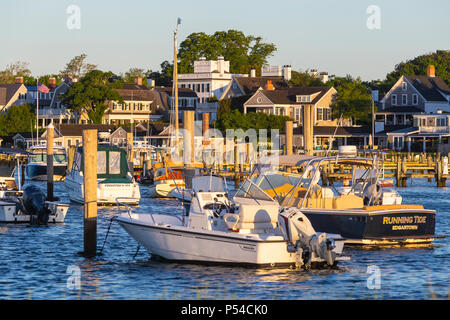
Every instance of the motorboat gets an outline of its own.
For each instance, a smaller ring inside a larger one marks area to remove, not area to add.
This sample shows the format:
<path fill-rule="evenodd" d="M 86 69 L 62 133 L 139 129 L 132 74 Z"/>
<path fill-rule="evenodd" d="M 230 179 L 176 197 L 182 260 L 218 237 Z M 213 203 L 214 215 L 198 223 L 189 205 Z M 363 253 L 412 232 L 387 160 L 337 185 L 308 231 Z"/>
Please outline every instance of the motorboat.
<path fill-rule="evenodd" d="M 138 205 L 141 197 L 138 183 L 135 181 L 128 164 L 125 150 L 119 147 L 99 143 L 97 151 L 97 203 L 103 205 L 116 205 L 116 198 L 122 198 L 123 202 L 133 205 Z M 66 176 L 64 183 L 71 201 L 79 203 L 84 203 L 84 185 L 83 172 L 84 168 L 83 157 L 83 147 L 81 146 L 76 149 L 72 166 L 70 171 Z"/>
<path fill-rule="evenodd" d="M 137 213 L 130 207 L 115 220 L 140 244 L 144 246 L 153 258 L 179 262 L 234 265 L 258 267 L 300 267 L 304 268 L 334 266 L 340 261 L 349 259 L 342 255 L 345 239 L 340 236 L 323 233 L 316 233 L 308 219 L 298 208 L 287 208 L 283 207 L 252 182 L 248 181 L 250 188 L 240 189 L 230 201 L 225 192 L 198 191 L 193 193 L 190 209 L 187 215 Z"/>
<path fill-rule="evenodd" d="M 67 212 L 69 208 L 68 204 L 63 203 L 56 201 L 47 201 L 43 192 L 36 185 L 28 185 L 22 191 L 22 173 L 18 172 L 18 168 L 22 168 L 21 164 L 23 155 L 19 153 L 12 156 L 16 159 L 11 159 L 7 165 L 1 164 L 0 167 L 0 223 L 27 223 L 36 224 L 63 223 Z M 13 166 L 14 160 L 17 160 L 17 166 Z M 16 182 L 16 176 L 18 181 Z"/>
<path fill-rule="evenodd" d="M 29 148 L 30 153 L 29 160 L 25 171 L 27 180 L 43 181 L 47 181 L 47 147 L 44 145 L 36 145 Z M 53 161 L 54 181 L 62 181 L 66 175 L 67 165 L 67 153 L 65 147 L 55 145 L 53 148 L 54 152 L 53 157 Z"/>
<path fill-rule="evenodd" d="M 327 156 L 321 157 L 304 155 L 280 156 L 275 159 L 267 159 L 255 168 L 249 179 L 284 207 L 293 207 L 298 208 L 307 216 L 315 230 L 319 232 L 336 233 L 342 235 L 348 244 L 373 245 L 398 245 L 431 243 L 435 238 L 444 237 L 435 234 L 436 211 L 414 204 L 402 204 L 402 199 L 394 189 L 384 188 L 378 180 L 381 165 L 376 159 L 336 154 L 336 156 Z M 345 168 L 345 173 L 333 174 L 326 170 L 330 165 L 341 166 Z M 342 180 L 351 180 L 350 185 L 342 185 Z"/>

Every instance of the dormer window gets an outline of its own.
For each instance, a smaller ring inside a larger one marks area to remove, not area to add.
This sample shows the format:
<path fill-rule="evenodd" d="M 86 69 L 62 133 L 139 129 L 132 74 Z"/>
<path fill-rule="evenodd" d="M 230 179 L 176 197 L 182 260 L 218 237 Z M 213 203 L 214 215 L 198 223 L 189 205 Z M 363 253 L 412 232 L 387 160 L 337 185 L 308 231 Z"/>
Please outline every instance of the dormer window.
<path fill-rule="evenodd" d="M 404 82 L 402 84 L 402 90 L 405 90 L 403 91 L 407 90 L 407 84 L 408 83 Z"/>
<path fill-rule="evenodd" d="M 311 102 L 311 96 L 309 95 L 297 95 L 296 97 L 296 101 L 299 102 Z"/>

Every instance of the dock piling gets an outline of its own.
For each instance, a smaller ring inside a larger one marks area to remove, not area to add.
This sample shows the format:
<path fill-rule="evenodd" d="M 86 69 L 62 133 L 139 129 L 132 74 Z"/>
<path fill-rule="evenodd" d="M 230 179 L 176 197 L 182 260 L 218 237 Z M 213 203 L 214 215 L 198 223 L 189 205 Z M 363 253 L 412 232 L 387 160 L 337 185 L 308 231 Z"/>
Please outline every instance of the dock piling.
<path fill-rule="evenodd" d="M 96 256 L 97 250 L 97 130 L 93 129 L 83 130 L 83 139 L 84 185 L 84 251 L 83 255 L 86 257 L 92 257 Z"/>
<path fill-rule="evenodd" d="M 53 201 L 54 197 L 54 174 L 53 157 L 54 131 L 54 127 L 52 123 L 50 123 L 47 128 L 47 197 L 48 201 Z"/>

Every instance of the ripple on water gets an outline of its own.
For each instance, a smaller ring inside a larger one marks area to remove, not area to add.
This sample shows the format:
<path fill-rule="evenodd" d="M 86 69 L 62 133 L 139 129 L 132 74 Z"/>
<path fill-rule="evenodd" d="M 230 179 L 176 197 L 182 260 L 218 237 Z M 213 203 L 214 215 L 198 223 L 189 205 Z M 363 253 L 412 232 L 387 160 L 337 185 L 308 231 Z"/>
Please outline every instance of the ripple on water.
<path fill-rule="evenodd" d="M 71 205 L 64 225 L 33 227 L 18 225 L 0 225 L 1 246 L 0 251 L 0 274 L 0 299 L 414 299 L 447 298 L 450 286 L 449 273 L 450 258 L 449 239 L 438 239 L 434 248 L 398 248 L 368 249 L 346 246 L 345 253 L 351 257 L 350 261 L 342 262 L 337 269 L 327 270 L 255 269 L 235 267 L 206 266 L 160 262 L 149 259 L 150 255 L 142 248 L 133 260 L 138 245 L 116 222 L 112 225 L 102 255 L 94 259 L 85 259 L 76 253 L 83 251 L 83 206 Z M 412 186 L 405 189 L 398 189 L 405 203 L 419 203 L 437 210 L 436 232 L 440 234 L 450 234 L 450 188 L 438 189 L 424 181 L 415 180 Z M 178 214 L 183 209 L 176 201 L 144 198 L 140 206 L 134 210 L 145 212 Z M 98 207 L 98 247 L 101 248 L 112 217 L 116 216 L 120 210 L 114 207 Z M 381 289 L 371 290 L 367 288 L 367 266 L 376 265 L 381 273 Z M 69 266 L 78 266 L 81 271 L 81 290 L 71 290 L 66 287 L 70 275 L 67 271 Z M 62 201 L 69 202 L 62 183 L 55 183 L 55 191 Z M 45 183 L 38 183 L 40 187 L 46 188 Z"/>

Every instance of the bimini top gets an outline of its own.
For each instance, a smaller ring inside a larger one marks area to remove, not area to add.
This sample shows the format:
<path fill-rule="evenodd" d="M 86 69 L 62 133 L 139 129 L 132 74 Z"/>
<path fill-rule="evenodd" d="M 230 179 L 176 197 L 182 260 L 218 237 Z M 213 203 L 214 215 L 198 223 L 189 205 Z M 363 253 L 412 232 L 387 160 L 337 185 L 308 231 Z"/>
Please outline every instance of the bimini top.
<path fill-rule="evenodd" d="M 125 150 L 121 148 L 113 146 L 107 145 L 98 145 L 97 152 L 97 177 L 107 179 L 127 179 L 127 175 L 129 171 L 127 160 L 127 155 Z M 79 167 L 82 172 L 84 169 L 83 156 L 83 146 L 77 148 L 77 155 L 75 160 L 74 158 L 74 168 Z"/>
<path fill-rule="evenodd" d="M 301 154 L 302 155 L 275 155 L 267 157 L 261 158 L 258 164 L 258 166 L 264 167 L 267 166 L 272 166 L 276 165 L 281 166 L 292 166 L 290 167 L 298 166 L 302 165 L 305 162 L 307 162 L 313 159 L 319 158 L 318 156 L 314 156 Z"/>

